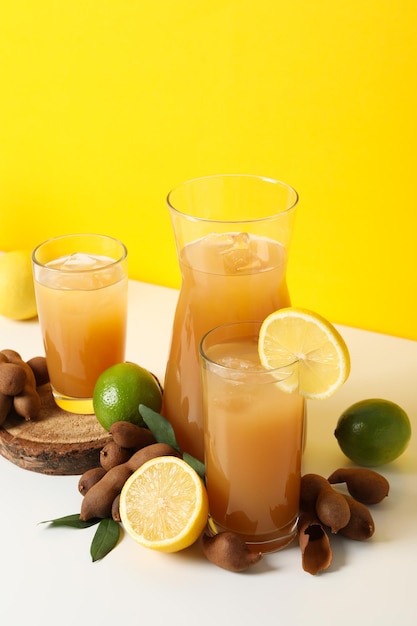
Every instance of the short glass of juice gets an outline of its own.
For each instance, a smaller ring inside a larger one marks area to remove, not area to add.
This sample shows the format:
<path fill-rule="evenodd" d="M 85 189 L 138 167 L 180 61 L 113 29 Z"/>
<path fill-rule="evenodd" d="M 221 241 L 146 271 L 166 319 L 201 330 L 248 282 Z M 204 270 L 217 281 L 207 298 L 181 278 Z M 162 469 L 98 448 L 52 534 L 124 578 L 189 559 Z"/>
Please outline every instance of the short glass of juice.
<path fill-rule="evenodd" d="M 237 322 L 219 326 L 205 334 L 200 344 L 200 357 L 202 380 L 206 482 L 209 500 L 209 514 L 208 531 L 213 534 L 223 531 L 234 531 L 247 543 L 251 550 L 264 553 L 275 551 L 284 547 L 296 537 L 298 517 L 304 428 L 304 400 L 297 391 L 289 393 L 280 389 L 280 382 L 291 374 L 286 368 L 266 369 L 261 365 L 258 354 L 258 338 L 261 322 Z"/>
<path fill-rule="evenodd" d="M 100 374 L 110 366 L 124 361 L 126 336 L 128 275 L 127 270 L 127 249 L 123 243 L 109 236 L 96 234 L 70 234 L 50 239 L 37 246 L 32 254 L 33 273 L 39 320 L 43 337 L 47 366 L 53 394 L 56 404 L 65 410 L 81 414 L 93 413 L 92 398 L 95 384 Z"/>

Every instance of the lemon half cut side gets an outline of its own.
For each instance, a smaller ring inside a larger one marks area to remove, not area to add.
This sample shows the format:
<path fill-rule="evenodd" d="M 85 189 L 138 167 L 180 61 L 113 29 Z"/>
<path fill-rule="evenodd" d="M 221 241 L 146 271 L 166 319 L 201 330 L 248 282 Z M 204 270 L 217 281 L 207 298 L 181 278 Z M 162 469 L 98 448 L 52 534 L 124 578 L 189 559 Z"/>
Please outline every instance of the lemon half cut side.
<path fill-rule="evenodd" d="M 348 349 L 341 335 L 331 323 L 320 315 L 310 310 L 293 307 L 287 307 L 274 312 L 265 319 L 261 326 L 258 343 L 259 356 L 263 366 L 270 369 L 285 367 L 291 374 L 284 380 L 279 382 L 280 388 L 290 393 L 296 391 L 305 398 L 322 399 L 329 397 L 346 381 L 350 372 L 350 358 Z"/>
<path fill-rule="evenodd" d="M 183 459 L 171 456 L 163 456 L 154 458 L 146 462 L 129 477 L 123 487 L 120 498 L 120 517 L 126 532 L 140 545 L 162 552 L 177 552 L 193 544 L 199 537 L 206 526 L 208 514 L 208 498 L 206 489 L 199 475 Z"/>

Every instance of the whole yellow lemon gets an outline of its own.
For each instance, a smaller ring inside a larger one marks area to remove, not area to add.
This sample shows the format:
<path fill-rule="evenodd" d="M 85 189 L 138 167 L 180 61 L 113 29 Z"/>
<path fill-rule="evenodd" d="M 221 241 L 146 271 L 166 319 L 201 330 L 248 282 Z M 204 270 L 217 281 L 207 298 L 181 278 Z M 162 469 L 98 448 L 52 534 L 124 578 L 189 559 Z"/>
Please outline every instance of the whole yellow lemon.
<path fill-rule="evenodd" d="M 31 250 L 16 250 L 0 254 L 0 315 L 15 320 L 23 320 L 32 318 L 37 315 L 37 309 L 34 288 L 31 260 Z"/>

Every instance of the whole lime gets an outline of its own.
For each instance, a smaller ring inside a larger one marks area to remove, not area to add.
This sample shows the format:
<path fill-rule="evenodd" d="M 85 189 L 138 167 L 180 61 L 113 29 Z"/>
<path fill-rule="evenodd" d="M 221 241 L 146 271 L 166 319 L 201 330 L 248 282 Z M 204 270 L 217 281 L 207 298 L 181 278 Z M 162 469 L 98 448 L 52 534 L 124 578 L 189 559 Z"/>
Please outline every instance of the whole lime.
<path fill-rule="evenodd" d="M 30 250 L 14 250 L 0 255 L 0 315 L 15 320 L 24 320 L 32 318 L 37 315 L 37 307 L 36 303 Z"/>
<path fill-rule="evenodd" d="M 409 418 L 405 411 L 397 404 L 391 401 L 377 398 L 361 400 L 352 405 L 343 412 L 339 418 L 334 434 L 342 451 L 350 460 L 359 465 L 368 466 L 377 466 L 392 462 L 406 450 L 411 437 L 411 426 Z"/>
<path fill-rule="evenodd" d="M 93 406 L 95 414 L 99 422 L 108 431 L 112 424 L 118 421 L 128 421 L 137 425 L 145 426 L 139 412 L 139 405 L 142 404 L 158 412 L 162 409 L 162 392 L 156 377 L 146 369 L 134 363 L 125 362 L 109 367 L 100 375 L 95 385 L 93 395 Z"/>

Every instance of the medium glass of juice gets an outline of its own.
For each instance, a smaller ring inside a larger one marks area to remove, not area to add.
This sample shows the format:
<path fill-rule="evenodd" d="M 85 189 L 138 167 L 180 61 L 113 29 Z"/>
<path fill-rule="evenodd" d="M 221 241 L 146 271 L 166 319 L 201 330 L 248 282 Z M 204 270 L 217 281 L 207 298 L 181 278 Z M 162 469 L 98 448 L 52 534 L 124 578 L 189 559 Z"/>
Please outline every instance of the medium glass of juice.
<path fill-rule="evenodd" d="M 286 279 L 288 255 L 298 197 L 296 191 L 286 183 L 254 175 L 215 175 L 187 181 L 171 191 L 168 196 L 168 205 L 173 225 L 182 280 L 173 326 L 171 345 L 165 375 L 163 413 L 172 424 L 181 449 L 202 460 L 204 455 L 202 406 L 198 346 L 203 335 L 209 330 L 221 324 L 240 320 L 263 319 L 275 310 L 291 305 Z"/>
<path fill-rule="evenodd" d="M 292 541 L 297 534 L 304 424 L 304 400 L 297 392 L 287 393 L 280 388 L 280 384 L 289 374 L 287 368 L 268 370 L 261 365 L 258 355 L 259 322 L 238 322 L 220 326 L 208 332 L 200 343 L 200 357 L 202 378 L 206 479 L 209 501 L 209 531 L 214 534 L 223 531 L 234 531 L 255 551 L 264 553 L 279 550 Z"/>
<path fill-rule="evenodd" d="M 39 320 L 42 332 L 47 364 L 52 390 L 56 403 L 65 410 L 81 414 L 93 413 L 92 398 L 95 384 L 100 374 L 107 368 L 124 360 L 127 318 L 127 250 L 123 243 L 111 237 L 95 234 L 71 234 L 51 239 L 40 244 L 32 253 L 34 280 Z"/>

